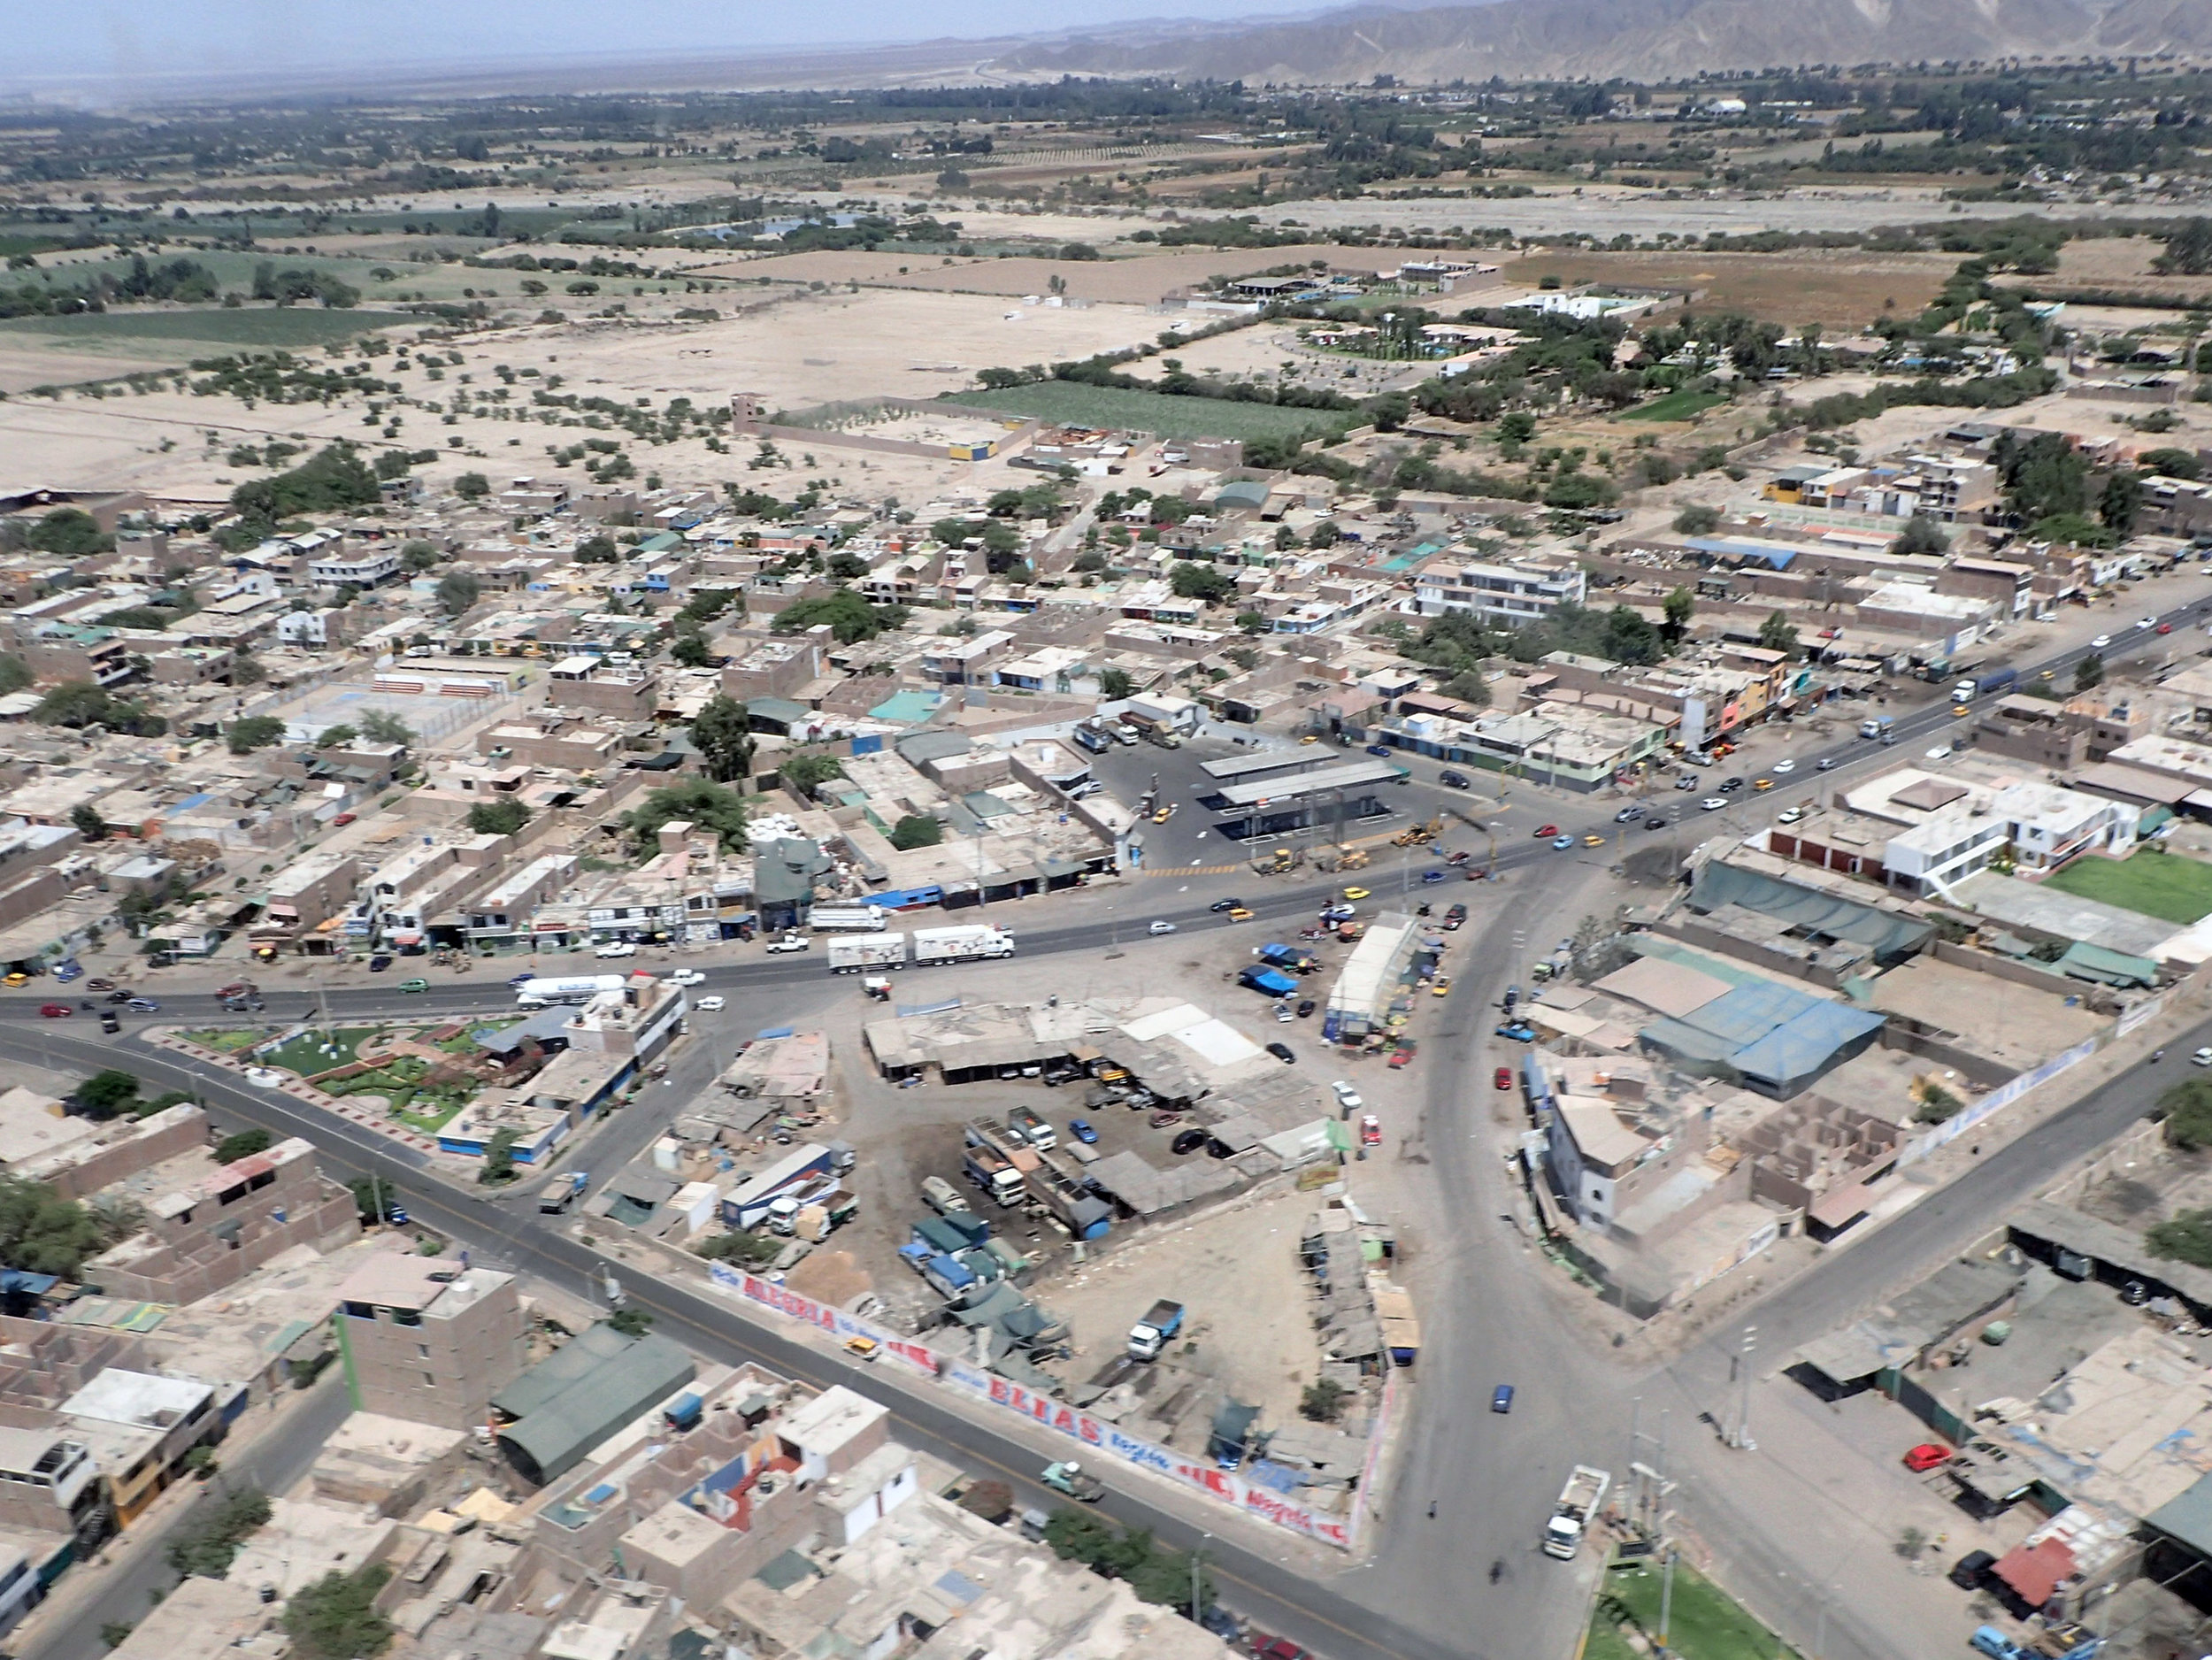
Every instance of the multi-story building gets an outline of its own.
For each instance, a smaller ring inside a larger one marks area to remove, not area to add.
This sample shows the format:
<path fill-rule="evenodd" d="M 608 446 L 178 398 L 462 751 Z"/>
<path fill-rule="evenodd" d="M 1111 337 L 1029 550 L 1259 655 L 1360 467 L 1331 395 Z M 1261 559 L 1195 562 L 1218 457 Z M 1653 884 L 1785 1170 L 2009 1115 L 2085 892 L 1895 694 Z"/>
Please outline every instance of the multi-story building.
<path fill-rule="evenodd" d="M 1569 560 L 1532 557 L 1509 564 L 1433 565 L 1416 575 L 1416 609 L 1422 617 L 1470 613 L 1494 626 L 1509 628 L 1543 619 L 1563 603 L 1581 603 L 1586 599 L 1586 576 L 1579 565 Z"/>
<path fill-rule="evenodd" d="M 103 1477 L 88 1447 L 64 1428 L 0 1427 L 0 1527 L 73 1536 L 84 1549 L 96 1545 L 114 1525 Z"/>
<path fill-rule="evenodd" d="M 372 544 L 355 550 L 347 550 L 341 542 L 311 557 L 308 569 L 309 580 L 317 586 L 374 588 L 392 580 L 400 573 L 401 561 L 396 545 Z"/>
<path fill-rule="evenodd" d="M 340 1286 L 334 1326 L 353 1405 L 359 1410 L 453 1429 L 471 1430 L 491 1423 L 490 1398 L 521 1372 L 526 1359 L 523 1314 L 513 1276 L 435 1257 L 385 1254 L 361 1266 Z"/>
<path fill-rule="evenodd" d="M 549 698 L 557 708 L 591 711 L 625 720 L 646 720 L 653 717 L 657 694 L 657 678 L 650 668 L 631 662 L 605 661 L 588 655 L 575 655 L 559 660 L 549 669 Z"/>
<path fill-rule="evenodd" d="M 88 682 L 105 688 L 128 679 L 134 672 L 127 642 L 112 629 L 58 622 L 39 626 L 22 645 L 22 655 L 36 683 Z"/>

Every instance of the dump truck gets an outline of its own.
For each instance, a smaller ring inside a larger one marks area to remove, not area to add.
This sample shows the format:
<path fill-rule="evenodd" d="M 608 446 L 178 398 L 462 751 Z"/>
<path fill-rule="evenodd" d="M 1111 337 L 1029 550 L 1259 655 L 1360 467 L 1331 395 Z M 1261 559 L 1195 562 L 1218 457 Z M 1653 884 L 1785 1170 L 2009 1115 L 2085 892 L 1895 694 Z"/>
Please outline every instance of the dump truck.
<path fill-rule="evenodd" d="M 831 972 L 847 974 L 882 969 L 897 969 L 905 965 L 907 938 L 903 932 L 834 938 L 827 943 L 827 962 Z"/>
<path fill-rule="evenodd" d="M 1130 1331 L 1127 1345 L 1128 1353 L 1135 1360 L 1154 1361 L 1181 1329 L 1185 1315 L 1184 1304 L 1163 1298 L 1156 1302 L 1142 1318 Z"/>
<path fill-rule="evenodd" d="M 1083 1470 L 1077 1461 L 1062 1461 L 1047 1465 L 1039 1478 L 1041 1484 L 1079 1502 L 1094 1503 L 1105 1495 L 1106 1489 L 1103 1483 Z"/>
<path fill-rule="evenodd" d="M 1014 936 L 1007 931 L 987 925 L 967 925 L 916 931 L 912 938 L 912 962 L 918 966 L 1010 957 L 1016 953 Z"/>
<path fill-rule="evenodd" d="M 1575 1465 L 1566 1481 L 1554 1512 L 1545 1526 L 1541 1547 L 1545 1554 L 1559 1559 L 1571 1559 L 1577 1553 L 1589 1521 L 1595 1516 L 1609 1488 L 1610 1472 L 1589 1466 Z"/>
<path fill-rule="evenodd" d="M 971 1144 L 964 1152 L 964 1174 L 985 1194 L 1002 1207 L 1018 1203 L 1025 1194 L 1022 1176 L 1005 1157 L 991 1146 Z"/>

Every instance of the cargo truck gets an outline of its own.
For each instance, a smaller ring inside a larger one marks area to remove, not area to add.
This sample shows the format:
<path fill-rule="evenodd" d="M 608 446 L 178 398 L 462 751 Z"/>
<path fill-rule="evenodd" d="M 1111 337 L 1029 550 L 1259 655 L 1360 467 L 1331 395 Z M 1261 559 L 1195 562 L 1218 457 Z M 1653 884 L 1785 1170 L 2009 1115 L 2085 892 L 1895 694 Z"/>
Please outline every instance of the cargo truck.
<path fill-rule="evenodd" d="M 964 1174 L 983 1193 L 1002 1207 L 1018 1203 L 1025 1195 L 1021 1175 L 1004 1157 L 990 1147 L 972 1145 L 964 1151 Z"/>
<path fill-rule="evenodd" d="M 1052 1149 L 1057 1145 L 1057 1134 L 1054 1127 L 1026 1107 L 1016 1107 L 1007 1114 L 1010 1130 L 1017 1133 L 1031 1147 L 1041 1150 Z"/>
<path fill-rule="evenodd" d="M 1890 733 L 1894 724 L 1893 718 L 1883 716 L 1870 719 L 1862 722 L 1858 729 L 1860 738 L 1867 740 L 1880 740 Z"/>
<path fill-rule="evenodd" d="M 1277 970 L 1248 965 L 1239 972 L 1238 983 L 1273 998 L 1292 996 L 1297 991 L 1297 981 Z"/>
<path fill-rule="evenodd" d="M 1142 1361 L 1154 1361 L 1181 1329 L 1185 1315 L 1184 1304 L 1164 1299 L 1156 1302 L 1145 1316 L 1131 1329 L 1127 1345 L 1128 1352 L 1133 1358 Z"/>
<path fill-rule="evenodd" d="M 827 942 L 827 962 L 831 972 L 849 974 L 874 970 L 902 968 L 906 960 L 907 936 L 902 932 L 833 939 Z"/>
<path fill-rule="evenodd" d="M 838 1153 L 829 1145 L 810 1144 L 801 1147 L 743 1181 L 721 1200 L 722 1218 L 726 1226 L 741 1230 L 755 1228 L 766 1219 L 772 1201 L 834 1172 L 840 1168 Z"/>
<path fill-rule="evenodd" d="M 872 905 L 812 906 L 808 916 L 809 926 L 817 933 L 845 932 L 880 932 L 887 926 L 885 908 Z"/>
<path fill-rule="evenodd" d="M 921 1188 L 926 1202 L 941 1216 L 950 1217 L 955 1211 L 973 1215 L 972 1208 L 956 1188 L 939 1176 L 928 1176 L 922 1180 Z"/>
<path fill-rule="evenodd" d="M 1013 934 L 990 925 L 966 925 L 949 927 L 917 930 L 912 937 L 912 962 L 918 966 L 1010 957 L 1016 953 Z"/>
<path fill-rule="evenodd" d="M 517 1006 L 524 1008 L 541 1008 L 557 1004 L 580 1004 L 603 992 L 624 990 L 627 978 L 620 973 L 557 978 L 538 978 L 527 980 L 517 988 Z"/>
<path fill-rule="evenodd" d="M 1545 1526 L 1541 1547 L 1546 1555 L 1563 1560 L 1571 1559 L 1577 1553 L 1589 1522 L 1597 1514 L 1609 1487 L 1610 1472 L 1578 1464 L 1573 1468 L 1561 1493 L 1555 1510 Z"/>

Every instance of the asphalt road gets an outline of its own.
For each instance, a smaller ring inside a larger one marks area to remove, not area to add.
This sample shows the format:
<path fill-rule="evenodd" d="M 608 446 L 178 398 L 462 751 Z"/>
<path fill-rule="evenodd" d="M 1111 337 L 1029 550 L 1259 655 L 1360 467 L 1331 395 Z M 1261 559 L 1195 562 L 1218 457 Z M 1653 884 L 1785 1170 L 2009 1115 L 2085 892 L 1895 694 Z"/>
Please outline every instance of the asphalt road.
<path fill-rule="evenodd" d="M 10 1648 L 22 1660 L 99 1660 L 110 1651 L 100 1634 L 104 1624 L 135 1621 L 148 1611 L 154 1597 L 173 1588 L 180 1578 L 166 1562 L 165 1541 L 204 1518 L 227 1492 L 251 1487 L 273 1495 L 283 1492 L 305 1476 L 330 1434 L 352 1410 L 341 1371 L 333 1365 L 311 1388 L 307 1401 L 287 1404 L 288 1416 L 270 1432 L 234 1455 L 225 1452 L 219 1474 L 189 1505 L 169 1515 L 150 1538 L 134 1530 L 107 1548 L 127 1547 L 134 1554 L 104 1579 L 98 1593 L 50 1627 L 40 1628 L 27 1646 Z M 68 1596 L 82 1588 L 64 1579 L 59 1595 Z"/>
<path fill-rule="evenodd" d="M 1564 1592 L 1589 1567 L 1542 1558 L 1532 1542 L 1566 1466 L 1582 1458 L 1619 1467 L 1633 1396 L 1671 1391 L 1678 1423 L 1724 1408 L 1732 1327 L 1648 1379 L 1630 1377 L 1591 1354 L 1551 1316 L 1517 1231 L 1492 1218 L 1508 1207 L 1476 1075 L 1497 988 L 1517 972 L 1527 928 L 1555 925 L 1522 891 L 1477 926 L 1480 941 L 1426 1054 L 1426 1151 L 1447 1214 L 1461 1215 L 1442 1299 L 1424 1311 L 1425 1350 L 1394 1502 L 1371 1565 L 1318 1578 L 1289 1550 L 1280 1558 L 1202 1534 L 1207 1507 L 1125 1481 L 1103 1508 L 1179 1545 L 1205 1542 L 1229 1606 L 1335 1660 L 1388 1656 L 1558 1656 L 1578 1618 L 1580 1599 Z M 1755 1311 L 1770 1355 L 1824 1332 L 1981 1232 L 2057 1166 L 2103 1141 L 2145 1109 L 2163 1079 L 2135 1077 L 2112 1083 L 1777 1293 Z M 490 1261 L 587 1293 L 601 1258 L 572 1240 L 538 1226 L 533 1209 L 410 1178 L 418 1164 L 375 1133 L 298 1110 L 289 1099 L 127 1042 L 128 1066 L 157 1087 L 196 1087 L 220 1118 L 313 1139 L 335 1175 L 377 1172 L 403 1187 L 416 1215 Z M 1018 1424 L 969 1421 L 920 1388 L 806 1345 L 683 1287 L 625 1276 L 626 1287 L 668 1333 L 725 1361 L 748 1358 L 813 1382 L 851 1381 L 893 1403 L 901 1438 L 971 1469 L 991 1469 L 1032 1503 L 1046 1500 L 1031 1477 L 1062 1445 Z M 1241 926 L 1256 939 L 1310 914 L 1330 887 L 1236 873 L 1164 887 L 1164 872 L 1127 886 L 1087 912 L 1052 899 L 993 906 L 980 915 L 1017 930 L 1024 957 L 1097 950 L 1112 933 L 1130 949 L 1147 949 L 1141 924 L 1156 917 L 1186 927 Z M 670 1079 L 669 1103 L 687 1098 L 712 1068 L 714 1041 L 780 1020 L 841 988 L 815 959 L 762 958 L 715 964 L 684 957 L 738 1007 L 697 1022 L 710 1041 L 690 1046 Z M 334 1018 L 446 1015 L 510 1008 L 504 980 L 434 974 L 426 995 L 353 980 L 325 993 Z M 0 1024 L 0 1056 L 87 1072 L 118 1058 L 89 1019 L 40 1021 L 35 1011 L 57 988 L 0 998 L 0 1012 L 32 1026 Z M 1849 766 L 1908 757 L 1959 723 L 1943 700 L 1897 716 L 1895 749 L 1849 740 L 1797 753 L 1793 785 L 1814 785 L 1824 753 Z M 1742 1502 L 1723 1456 L 1687 1499 L 1709 1530 L 1755 1559 L 1763 1548 L 1755 1506 Z M 649 1096 L 597 1126 L 570 1164 L 610 1171 L 643 1146 L 665 1118 Z M 1615 800 L 1538 798 L 1564 830 L 1608 834 L 1609 847 L 1634 842 L 1609 824 Z M 2107 658 L 2194 648 L 2177 635 L 2211 601 L 2164 613 L 2177 636 L 2128 630 Z M 1839 1610 L 1828 1622 L 1837 1651 L 1883 1656 L 1904 1651 Z M 1509 876 L 1565 857 L 1541 842 L 1518 835 L 1499 844 L 1498 867 Z M 205 994 L 156 990 L 164 1023 L 219 1013 Z M 1435 764 L 1402 756 L 1416 774 L 1412 812 L 1455 798 L 1432 782 Z M 2067 675 L 2085 648 L 2018 664 L 2024 678 Z M 1234 891 L 1258 913 L 1254 924 L 1229 925 L 1205 906 Z M 1424 891 L 1434 902 L 1499 896 L 1497 888 L 1447 882 Z M 1521 1392 L 1509 1418 L 1486 1411 L 1490 1385 L 1514 1380 Z M 310 1001 L 297 989 L 273 994 L 265 1018 L 296 1018 Z M 1133 752 L 1188 765 L 1200 757 L 1187 750 Z M 1832 711 L 1855 726 L 1870 706 L 1846 703 Z"/>

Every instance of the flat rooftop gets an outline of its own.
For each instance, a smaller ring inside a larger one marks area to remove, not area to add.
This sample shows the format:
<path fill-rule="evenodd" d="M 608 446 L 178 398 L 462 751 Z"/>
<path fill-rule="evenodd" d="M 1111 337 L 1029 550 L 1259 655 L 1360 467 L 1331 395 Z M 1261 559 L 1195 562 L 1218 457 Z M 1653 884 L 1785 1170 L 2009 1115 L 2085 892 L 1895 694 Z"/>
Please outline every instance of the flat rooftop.
<path fill-rule="evenodd" d="M 1249 808 L 1386 783 L 1402 774 L 1402 768 L 1379 760 L 1368 760 L 1330 766 L 1315 771 L 1225 788 L 1217 794 L 1232 807 Z"/>

